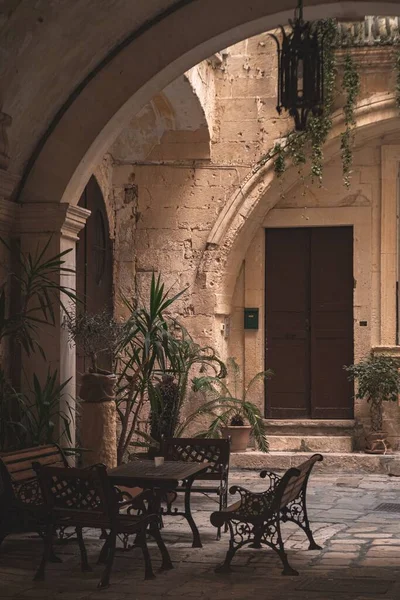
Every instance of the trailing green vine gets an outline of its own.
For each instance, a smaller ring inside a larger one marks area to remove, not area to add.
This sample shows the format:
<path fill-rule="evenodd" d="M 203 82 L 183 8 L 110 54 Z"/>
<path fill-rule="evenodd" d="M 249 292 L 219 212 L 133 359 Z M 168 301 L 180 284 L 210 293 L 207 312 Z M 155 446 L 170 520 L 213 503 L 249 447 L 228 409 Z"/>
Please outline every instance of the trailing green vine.
<path fill-rule="evenodd" d="M 396 99 L 396 105 L 400 110 L 400 50 L 396 55 L 395 61 L 396 79 L 395 87 Z"/>
<path fill-rule="evenodd" d="M 311 180 L 317 180 L 321 185 L 323 174 L 324 160 L 323 147 L 332 128 L 332 116 L 337 80 L 337 59 L 335 51 L 341 42 L 337 23 L 332 18 L 314 23 L 319 36 L 324 39 L 324 104 L 322 114 L 309 116 L 306 130 L 302 132 L 291 131 L 281 142 L 276 143 L 272 149 L 258 161 L 254 171 L 256 171 L 272 159 L 275 173 L 278 178 L 283 176 L 289 164 L 298 167 L 300 175 L 305 164 L 309 161 Z M 341 137 L 341 153 L 343 168 L 343 183 L 348 187 L 350 183 L 352 160 L 352 148 L 354 141 L 355 109 L 360 89 L 359 75 L 355 63 L 349 51 L 345 59 L 342 89 L 345 93 L 345 130 Z M 400 73 L 399 75 L 399 104 L 400 102 Z M 400 72 L 400 54 L 399 56 L 399 74 Z"/>
<path fill-rule="evenodd" d="M 354 113 L 358 96 L 360 91 L 360 79 L 357 67 L 350 51 L 348 51 L 345 58 L 343 80 L 343 88 L 345 92 L 346 100 L 343 109 L 344 114 L 345 130 L 341 135 L 341 152 L 343 179 L 346 188 L 350 187 L 350 183 L 351 169 L 353 161 L 352 148 L 354 144 L 355 130 L 356 123 Z"/>

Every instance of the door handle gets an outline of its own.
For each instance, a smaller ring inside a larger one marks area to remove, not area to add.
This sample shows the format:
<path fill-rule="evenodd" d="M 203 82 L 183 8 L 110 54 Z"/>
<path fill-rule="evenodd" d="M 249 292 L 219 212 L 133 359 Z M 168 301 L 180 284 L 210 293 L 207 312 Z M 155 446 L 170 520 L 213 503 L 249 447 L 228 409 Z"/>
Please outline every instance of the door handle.
<path fill-rule="evenodd" d="M 308 330 L 308 333 L 311 329 L 311 323 L 309 318 L 306 318 L 305 323 L 305 328 L 307 332 Z"/>

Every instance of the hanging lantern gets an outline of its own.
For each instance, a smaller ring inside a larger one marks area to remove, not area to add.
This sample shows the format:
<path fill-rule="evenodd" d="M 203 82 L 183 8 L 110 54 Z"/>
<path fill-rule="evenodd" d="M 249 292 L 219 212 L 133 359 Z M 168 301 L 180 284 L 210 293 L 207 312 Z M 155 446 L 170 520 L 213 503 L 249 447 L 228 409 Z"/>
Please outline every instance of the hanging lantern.
<path fill-rule="evenodd" d="M 288 111 L 290 116 L 294 118 L 296 131 L 305 131 L 309 114 L 318 115 L 322 114 L 324 97 L 323 64 L 323 37 L 313 23 L 303 21 L 303 1 L 299 0 L 295 15 L 294 21 L 289 20 L 292 31 L 287 33 L 281 25 L 282 43 L 275 35 L 270 34 L 277 43 L 278 57 L 278 87 L 277 110 L 280 115 L 283 109 Z"/>

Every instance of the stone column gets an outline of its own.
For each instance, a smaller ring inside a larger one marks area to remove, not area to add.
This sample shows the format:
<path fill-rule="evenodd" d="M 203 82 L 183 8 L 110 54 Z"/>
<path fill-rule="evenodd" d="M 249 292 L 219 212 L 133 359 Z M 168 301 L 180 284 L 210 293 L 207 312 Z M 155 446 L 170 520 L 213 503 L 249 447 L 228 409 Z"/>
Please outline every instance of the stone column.
<path fill-rule="evenodd" d="M 17 205 L 10 201 L 11 196 L 18 183 L 18 178 L 7 171 L 9 163 L 7 128 L 11 125 L 12 121 L 11 117 L 4 113 L 0 112 L 0 237 L 9 245 L 16 215 L 17 209 Z M 10 254 L 5 245 L 0 244 L 0 286 L 8 282 L 8 277 L 10 270 Z M 0 346 L 0 364 L 8 371 L 10 364 L 8 347 L 4 342 Z"/>
<path fill-rule="evenodd" d="M 398 176 L 400 160 L 400 145 L 383 145 L 381 149 L 381 158 L 382 162 L 381 169 L 382 178 L 381 201 L 381 262 L 380 266 L 381 272 L 380 288 L 381 294 L 380 335 L 379 345 L 384 346 L 394 346 L 396 342 L 396 302 L 397 258 L 397 208 Z"/>
<path fill-rule="evenodd" d="M 34 254 L 50 241 L 47 252 L 48 258 L 67 250 L 71 251 L 64 257 L 64 266 L 74 270 L 76 261 L 76 254 L 75 249 L 79 231 L 84 227 L 86 220 L 90 214 L 89 210 L 63 203 L 33 203 L 20 204 L 16 222 L 16 231 L 20 239 L 21 248 L 22 252 L 30 252 Z M 62 327 L 63 310 L 56 312 L 56 321 L 55 326 L 43 325 L 39 331 L 39 340 L 45 354 L 45 361 L 38 352 L 29 357 L 24 354 L 22 360 L 23 373 L 26 375 L 27 383 L 31 384 L 33 373 L 37 375 L 40 381 L 45 381 L 49 369 L 53 372 L 57 370 L 59 383 L 69 381 L 64 389 L 60 409 L 74 418 L 75 412 L 76 382 L 75 347 L 69 343 L 67 331 Z M 75 289 L 75 274 L 62 274 L 58 282 L 67 287 Z M 73 436 L 72 445 L 74 445 L 74 426 L 71 430 Z M 62 431 L 62 423 L 58 424 L 60 435 Z M 67 444 L 66 439 L 61 442 Z"/>

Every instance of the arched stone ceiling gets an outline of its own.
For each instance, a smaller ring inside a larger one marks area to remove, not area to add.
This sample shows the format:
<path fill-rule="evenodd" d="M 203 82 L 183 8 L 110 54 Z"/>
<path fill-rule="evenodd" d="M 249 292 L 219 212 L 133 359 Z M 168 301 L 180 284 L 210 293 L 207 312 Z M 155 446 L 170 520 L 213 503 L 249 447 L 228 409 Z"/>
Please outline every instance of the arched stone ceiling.
<path fill-rule="evenodd" d="M 182 158 L 189 159 L 199 158 L 199 143 L 202 154 L 200 158 L 209 158 L 210 129 L 212 125 L 209 121 L 211 114 L 206 95 L 202 88 L 207 84 L 197 77 L 194 72 L 200 69 L 207 74 L 211 69 L 204 63 L 178 78 L 158 94 L 147 104 L 140 111 L 114 142 L 109 151 L 115 161 L 120 163 L 150 160 L 157 158 L 157 147 L 164 143 L 172 147 L 180 140 L 180 135 L 187 151 Z M 162 155 L 172 159 L 177 158 L 172 154 L 168 154 L 168 147 Z M 191 150 L 196 151 L 195 155 L 190 154 Z M 171 138 L 175 143 L 170 142 Z"/>
<path fill-rule="evenodd" d="M 23 201 L 63 201 L 76 202 L 94 166 L 130 119 L 157 93 L 183 72 L 216 51 L 240 40 L 273 27 L 292 16 L 296 0 L 280 0 L 278 14 L 275 0 L 134 0 L 23 0 L 19 2 L 7 0 L 2 5 L 2 28 L 0 34 L 2 110 L 13 118 L 10 134 L 11 172 L 23 176 L 19 197 Z M 311 0 L 306 3 L 306 17 L 312 19 L 331 15 L 350 18 L 367 14 L 400 14 L 399 2 L 374 1 L 330 2 Z"/>

